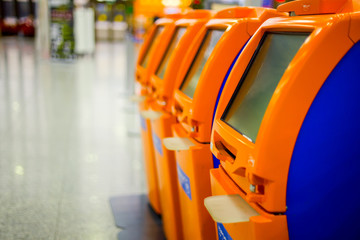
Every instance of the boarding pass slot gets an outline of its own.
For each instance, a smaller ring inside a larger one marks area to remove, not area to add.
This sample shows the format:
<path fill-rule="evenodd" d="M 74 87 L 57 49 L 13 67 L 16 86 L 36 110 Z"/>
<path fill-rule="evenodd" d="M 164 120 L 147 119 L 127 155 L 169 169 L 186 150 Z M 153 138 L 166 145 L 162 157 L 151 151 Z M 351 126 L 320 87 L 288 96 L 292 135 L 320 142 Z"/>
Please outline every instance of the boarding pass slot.
<path fill-rule="evenodd" d="M 236 157 L 236 155 L 229 150 L 221 141 L 216 141 L 215 144 L 215 146 L 218 152 L 217 156 L 220 160 L 225 161 L 230 161 L 228 162 L 233 163 Z"/>

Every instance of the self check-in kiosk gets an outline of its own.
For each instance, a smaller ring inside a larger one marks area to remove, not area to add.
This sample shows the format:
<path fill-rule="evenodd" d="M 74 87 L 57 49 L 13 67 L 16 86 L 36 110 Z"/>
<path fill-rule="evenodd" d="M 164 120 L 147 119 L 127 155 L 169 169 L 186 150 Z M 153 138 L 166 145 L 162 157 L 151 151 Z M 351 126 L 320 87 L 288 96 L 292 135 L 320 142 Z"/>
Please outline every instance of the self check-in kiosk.
<path fill-rule="evenodd" d="M 250 37 L 263 22 L 270 17 L 285 15 L 273 9 L 239 7 L 224 10 L 217 13 L 201 30 L 188 48 L 189 49 L 180 67 L 176 60 L 178 56 L 174 55 L 173 60 L 164 74 L 161 68 L 152 77 L 152 82 L 155 89 L 154 94 L 156 99 L 151 106 L 153 110 L 160 112 L 161 116 L 151 121 L 155 148 L 155 153 L 160 182 L 167 191 L 178 192 L 178 196 L 169 194 L 165 204 L 172 204 L 171 208 L 181 209 L 181 218 L 183 229 L 184 239 L 214 239 L 216 235 L 212 225 L 212 221 L 203 204 L 204 197 L 209 196 L 211 191 L 209 177 L 209 171 L 213 166 L 211 154 L 209 147 L 212 117 L 217 96 L 226 73 L 233 61 Z M 179 90 L 175 90 L 175 103 L 172 95 L 175 89 L 178 89 L 184 79 L 184 93 Z M 194 81 L 199 83 L 203 89 L 195 94 L 196 83 Z M 190 149 L 183 149 L 185 141 L 194 146 Z M 180 156 L 180 161 L 175 161 L 175 155 L 173 150 L 184 150 L 175 153 Z M 171 127 L 175 123 L 175 138 L 165 139 L 174 135 Z M 188 105 L 184 106 L 180 100 L 185 99 Z M 169 220 L 164 218 L 163 223 L 167 225 Z M 193 82 L 188 87 L 188 79 Z M 175 140 L 180 140 L 181 147 Z M 191 105 L 194 97 L 194 107 Z M 192 96 L 185 96 L 185 92 Z M 182 187 L 177 186 L 179 181 Z M 192 127 L 197 131 L 191 131 Z M 180 205 L 174 204 L 179 201 Z"/>
<path fill-rule="evenodd" d="M 360 55 L 360 1 L 342 0 L 305 0 L 292 2 L 279 6 L 278 11 L 291 13 L 292 17 L 275 18 L 267 20 L 252 38 L 235 64 L 222 94 L 215 117 L 211 140 L 211 149 L 215 156 L 221 160 L 221 167 L 211 171 L 212 197 L 205 199 L 205 205 L 215 221 L 219 239 L 359 239 L 360 233 L 356 220 L 359 213 L 360 190 L 357 186 L 349 190 L 346 186 L 359 182 L 360 152 L 357 146 L 357 136 L 360 132 L 359 124 L 359 69 L 356 64 Z"/>
<path fill-rule="evenodd" d="M 159 55 L 165 51 L 165 45 L 168 44 L 175 29 L 175 21 L 181 17 L 181 14 L 177 14 L 173 15 L 169 15 L 168 17 L 157 20 L 153 26 L 149 31 L 147 36 L 139 52 L 138 60 L 137 62 L 135 79 L 139 83 L 138 92 L 133 101 L 139 102 L 140 111 L 147 109 L 148 105 L 147 100 L 147 91 L 149 74 L 152 72 L 159 62 Z M 152 143 L 151 131 L 149 121 L 141 117 L 141 132 L 143 144 L 148 191 L 148 196 L 150 204 L 156 213 L 161 213 L 161 207 L 160 203 L 158 182 L 155 165 L 154 154 Z"/>
<path fill-rule="evenodd" d="M 183 18 L 174 23 L 173 32 L 172 36 L 166 46 L 164 46 L 164 51 L 159 58 L 158 64 L 152 70 L 148 72 L 149 74 L 163 72 L 176 62 L 182 60 L 189 46 L 193 40 L 193 38 L 213 14 L 213 12 L 208 10 L 195 10 L 184 15 Z M 158 179 L 158 186 L 160 199 L 160 203 L 162 208 L 162 215 L 165 234 L 168 239 L 181 239 L 182 237 L 181 224 L 178 207 L 172 207 L 177 203 L 169 200 L 175 195 L 177 199 L 177 192 L 171 191 L 172 189 L 167 186 L 172 183 L 170 183 L 158 178 L 158 172 L 162 170 L 157 168 L 153 160 L 152 165 L 154 170 L 151 177 Z M 154 86 L 149 82 L 143 91 L 147 94 L 148 98 L 142 103 L 144 107 L 141 108 L 140 111 L 146 130 L 142 131 L 146 134 L 146 143 L 144 140 L 145 149 L 151 148 L 151 151 L 154 152 L 153 144 L 157 150 L 158 140 L 154 135 L 150 124 L 150 120 L 158 117 L 157 113 L 147 107 L 156 100 L 153 96 L 154 90 Z M 172 55 L 176 55 L 177 60 L 173 60 Z"/>

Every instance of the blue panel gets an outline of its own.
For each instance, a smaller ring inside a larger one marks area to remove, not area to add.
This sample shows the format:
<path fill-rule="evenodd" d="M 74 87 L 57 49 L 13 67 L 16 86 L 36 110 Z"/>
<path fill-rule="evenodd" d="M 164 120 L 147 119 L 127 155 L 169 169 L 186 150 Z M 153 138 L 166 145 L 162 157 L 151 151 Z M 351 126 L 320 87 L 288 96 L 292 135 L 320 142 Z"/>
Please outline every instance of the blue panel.
<path fill-rule="evenodd" d="M 179 164 L 177 162 L 177 173 L 179 182 L 182 188 L 186 194 L 189 198 L 191 200 L 192 200 L 191 191 L 190 179 L 189 178 L 186 174 L 181 168 Z"/>
<path fill-rule="evenodd" d="M 360 239 L 360 229 L 359 225 L 360 207 L 360 156 L 360 67 L 359 63 L 360 53 L 360 43 L 357 43 L 345 56 L 336 67 L 323 85 L 311 106 L 301 128 L 294 150 L 290 165 L 287 190 L 287 213 L 290 240 L 317 239 Z"/>
<path fill-rule="evenodd" d="M 263 0 L 263 4 L 262 5 L 263 7 L 267 7 L 272 8 L 273 6 L 273 0 Z"/>
<path fill-rule="evenodd" d="M 219 159 L 215 157 L 216 156 L 212 154 L 213 160 L 213 167 L 215 168 L 219 168 L 220 162 L 220 160 Z"/>
<path fill-rule="evenodd" d="M 154 145 L 157 152 L 162 156 L 163 156 L 163 152 L 161 139 L 155 134 L 157 133 L 152 132 L 153 144 Z"/>
<path fill-rule="evenodd" d="M 142 130 L 145 131 L 147 130 L 146 124 L 146 120 L 140 115 L 140 119 Z"/>
<path fill-rule="evenodd" d="M 246 43 L 237 55 L 233 61 L 227 72 L 225 77 L 223 81 L 219 91 L 218 94 L 214 109 L 213 114 L 213 119 L 212 124 L 213 124 L 217 107 L 221 96 L 221 94 L 228 78 L 234 65 L 235 64 L 243 49 L 246 45 L 248 43 Z M 212 154 L 213 158 L 213 164 L 214 168 L 218 168 L 220 164 L 220 160 L 218 159 L 213 155 Z"/>
<path fill-rule="evenodd" d="M 223 224 L 219 223 L 217 223 L 218 237 L 219 240 L 232 240 L 231 236 L 229 234 L 225 228 Z"/>

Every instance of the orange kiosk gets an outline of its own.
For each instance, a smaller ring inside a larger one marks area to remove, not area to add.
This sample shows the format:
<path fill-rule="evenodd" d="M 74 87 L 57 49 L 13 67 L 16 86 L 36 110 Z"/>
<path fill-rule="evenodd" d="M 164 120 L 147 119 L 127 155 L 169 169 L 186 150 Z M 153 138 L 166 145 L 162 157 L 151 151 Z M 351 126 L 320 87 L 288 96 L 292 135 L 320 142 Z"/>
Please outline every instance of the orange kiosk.
<path fill-rule="evenodd" d="M 159 45 L 165 44 L 163 45 L 164 51 L 159 55 L 157 51 L 158 57 L 156 67 L 153 68 L 147 73 L 152 74 L 156 72 L 160 75 L 164 75 L 166 69 L 168 69 L 174 55 L 177 55 L 177 62 L 183 59 L 188 48 L 196 34 L 213 15 L 213 12 L 208 10 L 194 10 L 184 15 L 184 17 L 174 23 L 172 36 L 167 44 L 163 43 L 159 43 Z M 158 186 L 160 199 L 160 203 L 163 209 L 162 214 L 163 222 L 165 233 L 168 239 L 182 239 L 181 224 L 179 213 L 181 213 L 176 202 L 171 200 L 174 195 L 177 199 L 177 192 L 171 191 L 171 188 L 167 187 L 169 183 L 158 179 L 158 175 L 156 171 L 160 171 L 152 160 L 151 163 L 155 171 L 152 171 L 150 177 L 159 181 Z M 149 80 L 144 90 L 148 97 L 144 102 L 140 112 L 142 116 L 143 125 L 146 125 L 146 130 L 143 131 L 146 136 L 145 149 L 150 149 L 154 153 L 153 144 L 157 150 L 158 140 L 152 133 L 150 121 L 158 116 L 153 110 L 149 109 L 149 107 L 155 100 L 153 94 L 155 90 L 154 85 L 151 85 Z"/>
<path fill-rule="evenodd" d="M 143 44 L 140 49 L 137 61 L 136 71 L 135 76 L 135 80 L 145 87 L 148 84 L 149 74 L 153 72 L 160 60 L 161 56 L 158 56 L 165 51 L 166 47 L 170 40 L 174 31 L 175 27 L 175 21 L 183 17 L 183 14 L 172 14 L 157 20 L 148 32 Z"/>
<path fill-rule="evenodd" d="M 265 22 L 251 39 L 235 64 L 224 89 L 216 112 L 211 139 L 211 149 L 214 155 L 221 160 L 220 168 L 211 170 L 212 197 L 205 198 L 205 205 L 217 225 L 218 239 L 359 239 L 360 233 L 356 220 L 359 212 L 360 189 L 356 187 L 351 189 L 351 197 L 344 197 L 348 192 L 347 186 L 360 180 L 359 174 L 360 164 L 356 159 L 360 158 L 357 136 L 360 132 L 359 123 L 360 119 L 359 94 L 360 86 L 358 60 L 360 56 L 360 11 L 360 2 L 356 0 L 304 0 L 291 2 L 278 7 L 278 11 L 291 13 L 292 17 L 273 18 Z"/>
<path fill-rule="evenodd" d="M 181 217 L 184 239 L 215 239 L 215 230 L 211 227 L 213 223 L 203 204 L 203 199 L 211 194 L 210 183 L 208 175 L 213 164 L 209 145 L 213 112 L 217 96 L 227 71 L 234 59 L 258 27 L 267 19 L 271 17 L 285 15 L 273 9 L 237 7 L 223 10 L 217 13 L 201 30 L 193 40 L 191 45 L 187 44 L 188 52 L 183 59 L 173 53 L 165 72 L 161 65 L 156 73 L 152 75 L 151 80 L 156 100 L 151 104 L 151 108 L 159 113 L 159 117 L 152 120 L 151 125 L 153 132 L 153 138 L 161 191 L 173 192 L 172 197 L 169 193 L 166 201 L 161 201 L 164 209 L 181 209 Z M 177 121 L 181 123 L 175 125 L 175 135 L 179 137 L 188 137 L 187 142 L 194 145 L 190 151 L 180 151 L 176 153 L 176 162 L 173 150 L 182 150 L 174 140 L 180 139 L 180 144 L 184 144 L 184 139 L 176 138 L 166 139 L 173 136 L 171 127 Z M 191 91 L 190 97 L 179 90 L 175 90 L 175 103 L 173 97 L 174 89 L 178 89 L 183 79 L 186 79 L 183 86 L 187 86 L 190 79 L 192 90 L 186 90 L 186 94 Z M 163 217 L 164 224 L 171 224 L 174 220 Z M 195 91 L 197 81 L 201 86 L 201 91 Z M 173 114 L 170 112 L 173 105 Z M 162 139 L 165 147 L 162 146 Z M 180 188 L 177 187 L 180 181 Z"/>
<path fill-rule="evenodd" d="M 135 80 L 140 84 L 140 92 L 135 96 L 133 100 L 139 102 L 140 111 L 147 108 L 148 103 L 146 102 L 149 74 L 153 72 L 160 60 L 160 56 L 165 50 L 175 30 L 175 21 L 181 17 L 181 14 L 174 14 L 167 17 L 159 19 L 149 31 L 147 36 L 140 50 L 137 63 Z M 154 156 L 154 151 L 152 145 L 151 131 L 149 122 L 140 116 L 141 118 L 141 132 L 143 143 L 148 190 L 148 195 L 150 204 L 156 213 L 161 214 L 161 209 L 159 195 L 158 181 L 156 171 Z"/>

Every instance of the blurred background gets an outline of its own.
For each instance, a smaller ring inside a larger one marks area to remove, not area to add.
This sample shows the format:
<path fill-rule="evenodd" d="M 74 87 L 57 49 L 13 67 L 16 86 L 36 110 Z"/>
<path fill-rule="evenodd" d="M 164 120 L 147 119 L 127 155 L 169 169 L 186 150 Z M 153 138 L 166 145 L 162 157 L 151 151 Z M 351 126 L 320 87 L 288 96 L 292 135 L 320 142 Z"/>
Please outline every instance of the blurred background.
<path fill-rule="evenodd" d="M 56 34 L 62 35 L 65 39 L 73 35 L 74 46 L 75 54 L 93 53 L 94 49 L 94 43 L 89 42 L 93 40 L 119 41 L 124 40 L 126 35 L 131 36 L 134 42 L 141 42 L 147 30 L 156 19 L 168 14 L 182 12 L 192 9 L 209 9 L 218 10 L 233 6 L 259 6 L 275 8 L 280 4 L 286 2 L 285 0 L 1 0 L 1 32 L 3 36 L 12 36 L 37 37 L 40 48 L 44 48 L 54 40 Z M 58 31 L 61 25 L 62 32 Z"/>

